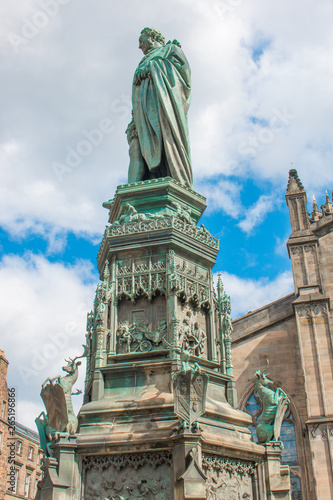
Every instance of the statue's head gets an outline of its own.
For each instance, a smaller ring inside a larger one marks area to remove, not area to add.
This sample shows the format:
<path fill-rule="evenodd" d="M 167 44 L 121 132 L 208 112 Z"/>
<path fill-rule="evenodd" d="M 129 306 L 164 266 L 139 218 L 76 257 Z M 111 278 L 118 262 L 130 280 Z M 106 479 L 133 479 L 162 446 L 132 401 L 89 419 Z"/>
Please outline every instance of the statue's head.
<path fill-rule="evenodd" d="M 145 55 L 153 48 L 160 46 L 165 46 L 165 38 L 163 34 L 158 30 L 153 28 L 145 27 L 141 32 L 139 39 L 139 47 Z"/>
<path fill-rule="evenodd" d="M 264 370 L 257 370 L 255 373 L 255 375 L 262 386 L 273 385 L 274 382 L 266 376 L 270 374 L 265 372 Z"/>

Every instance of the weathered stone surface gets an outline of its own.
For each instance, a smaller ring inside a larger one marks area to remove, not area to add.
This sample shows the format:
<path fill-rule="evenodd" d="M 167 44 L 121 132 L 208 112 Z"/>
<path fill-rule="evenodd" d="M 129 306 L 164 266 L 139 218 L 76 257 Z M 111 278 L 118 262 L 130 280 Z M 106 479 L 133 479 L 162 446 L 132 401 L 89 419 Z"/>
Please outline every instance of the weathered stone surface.
<path fill-rule="evenodd" d="M 225 498 L 229 500 L 237 500 L 241 498 L 252 500 L 256 497 L 254 479 L 257 472 L 257 463 L 243 460 L 230 458 L 217 455 L 204 453 L 202 459 L 202 467 L 207 477 L 206 486 L 206 500 L 216 500 L 220 498 Z"/>
<path fill-rule="evenodd" d="M 87 457 L 83 459 L 84 495 L 84 500 L 96 500 L 96 498 L 117 498 L 125 500 L 144 498 L 149 499 L 164 500 L 173 496 L 172 454 L 169 452 L 161 452 L 139 453 L 115 455 Z"/>
<path fill-rule="evenodd" d="M 326 193 L 326 200 L 320 211 L 314 199 L 311 216 L 307 211 L 307 200 L 306 193 L 296 171 L 291 170 L 286 197 L 289 209 L 292 232 L 288 240 L 287 246 L 291 262 L 295 288 L 295 292 L 255 311 L 249 313 L 233 322 L 232 347 L 235 379 L 240 397 L 240 408 L 244 409 L 249 397 L 254 391 L 254 382 L 253 373 L 259 367 L 264 369 L 268 358 L 270 365 L 270 376 L 287 394 L 290 400 L 290 408 L 294 417 L 299 467 L 297 473 L 300 477 L 303 499 L 312 500 L 331 498 L 333 494 L 331 427 L 333 410 L 333 389 L 332 318 L 331 303 L 333 296 L 333 224 L 332 203 Z"/>
<path fill-rule="evenodd" d="M 250 416 L 238 409 L 230 347 L 231 335 L 230 299 L 224 290 L 220 279 L 216 293 L 211 272 L 218 249 L 218 242 L 202 225 L 199 229 L 196 224 L 205 206 L 205 199 L 171 179 L 157 179 L 152 181 L 119 187 L 113 201 L 104 204 L 110 211 L 110 226 L 106 230 L 98 257 L 98 265 L 102 281 L 97 287 L 93 310 L 88 314 L 86 343 L 88 348 L 84 404 L 81 408 L 74 457 L 84 457 L 85 476 L 80 477 L 84 499 L 132 498 L 167 498 L 171 500 L 205 500 L 208 491 L 211 499 L 218 476 L 213 469 L 209 471 L 209 491 L 206 487 L 206 476 L 202 466 L 201 453 L 214 453 L 230 464 L 246 460 L 256 472 L 242 475 L 238 464 L 237 472 L 229 480 L 227 495 L 247 495 L 254 480 L 257 485 L 250 498 L 257 500 L 264 487 L 258 483 L 259 473 L 256 465 L 265 455 L 265 447 L 253 443 L 248 427 L 251 422 Z M 61 481 L 61 446 L 65 447 L 65 442 L 60 442 L 57 476 Z M 153 462 L 160 456 L 167 457 L 169 461 Z M 63 499 L 67 500 L 65 489 Z"/>

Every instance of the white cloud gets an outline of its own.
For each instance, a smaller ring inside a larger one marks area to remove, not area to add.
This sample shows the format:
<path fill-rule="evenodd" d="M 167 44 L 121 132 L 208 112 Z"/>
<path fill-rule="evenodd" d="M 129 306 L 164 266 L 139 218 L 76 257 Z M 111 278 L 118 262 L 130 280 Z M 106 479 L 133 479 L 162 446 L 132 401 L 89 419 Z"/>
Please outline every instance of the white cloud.
<path fill-rule="evenodd" d="M 34 421 L 39 415 L 43 410 L 45 413 L 45 410 L 42 399 L 40 397 L 40 401 L 33 401 L 24 399 L 24 392 L 19 390 L 16 394 L 15 417 L 16 421 L 25 426 L 37 432 L 37 428 L 35 426 Z"/>
<path fill-rule="evenodd" d="M 206 182 L 198 182 L 195 187 L 202 194 L 207 198 L 207 213 L 214 211 L 222 211 L 234 218 L 238 218 L 240 214 L 243 210 L 240 195 L 241 186 L 237 182 L 224 179 L 214 180 L 214 178 Z"/>
<path fill-rule="evenodd" d="M 112 197 L 117 184 L 126 181 L 128 161 L 127 144 L 124 132 L 129 118 L 132 74 L 140 58 L 137 41 L 139 31 L 147 24 L 158 26 L 168 38 L 180 40 L 192 67 L 192 101 L 189 116 L 194 177 L 198 182 L 219 174 L 248 177 L 286 183 L 287 171 L 292 161 L 309 190 L 333 184 L 333 150 L 331 146 L 333 99 L 333 71 L 331 63 L 333 40 L 331 29 L 332 3 L 328 0 L 316 4 L 311 0 L 282 1 L 274 5 L 260 1 L 230 3 L 230 10 L 221 14 L 221 5 L 229 5 L 227 1 L 170 1 L 168 9 L 154 0 L 141 3 L 115 2 L 80 3 L 69 1 L 25 44 L 15 52 L 8 38 L 10 32 L 21 33 L 25 23 L 41 10 L 42 1 L 4 0 L 0 6 L 4 30 L 0 41 L 2 53 L 2 109 L 0 201 L 0 224 L 13 234 L 19 231 L 37 232 L 47 239 L 52 232 L 70 231 L 90 237 L 101 233 L 106 217 L 100 203 Z M 54 170 L 55 161 L 64 166 L 69 149 L 77 151 L 86 131 L 95 130 L 106 117 L 112 121 L 112 129 L 75 167 L 63 174 L 61 183 Z M 295 116 L 278 131 L 269 143 L 259 143 L 255 156 L 240 154 L 239 149 L 242 142 L 263 137 L 262 128 L 248 119 L 253 116 L 269 123 L 277 108 Z M 251 56 L 267 40 L 260 58 L 255 62 Z M 313 168 L 320 168 L 320 176 L 313 176 Z"/>
<path fill-rule="evenodd" d="M 17 388 L 19 401 L 22 400 L 18 418 L 28 425 L 32 409 L 43 404 L 39 397 L 41 383 L 49 376 L 55 376 L 61 373 L 64 357 L 80 355 L 85 339 L 86 314 L 92 307 L 95 286 L 98 279 L 90 261 L 80 261 L 71 267 L 56 263 L 51 263 L 41 256 L 28 254 L 23 257 L 7 256 L 1 261 L 0 268 L 1 293 L 0 310 L 1 347 L 9 361 L 8 384 Z M 81 365 L 80 388 L 83 389 L 84 369 Z M 32 420 L 28 426 L 34 426 Z M 29 416 L 25 416 L 26 411 Z"/>
<path fill-rule="evenodd" d="M 265 278 L 253 279 L 244 279 L 238 276 L 227 273 L 221 272 L 222 279 L 226 293 L 231 296 L 232 316 L 234 319 L 250 311 L 253 311 L 294 291 L 291 271 L 280 273 L 274 280 L 269 280 Z"/>
<path fill-rule="evenodd" d="M 280 201 L 277 199 L 275 193 L 271 195 L 262 195 L 250 208 L 246 210 L 245 217 L 238 225 L 245 233 L 249 235 L 253 230 L 256 227 L 264 220 L 268 213 L 272 211 L 276 208 Z"/>
<path fill-rule="evenodd" d="M 333 187 L 332 115 L 333 111 L 333 68 L 331 62 L 333 43 L 331 23 L 333 8 L 332 0 L 282 0 L 274 4 L 260 0 L 232 2 L 228 12 L 221 12 L 221 5 L 228 5 L 228 1 L 170 0 L 166 10 L 165 3 L 148 0 L 144 2 L 79 2 L 69 1 L 30 39 L 15 50 L 8 37 L 9 33 L 21 34 L 24 27 L 42 7 L 43 0 L 3 0 L 0 4 L 0 13 L 3 29 L 0 38 L 2 76 L 0 148 L 0 225 L 18 239 L 37 233 L 49 242 L 49 251 L 59 252 L 65 246 L 67 233 L 71 232 L 95 241 L 102 233 L 108 215 L 100 203 L 113 197 L 116 186 L 127 180 L 128 154 L 125 131 L 129 119 L 132 76 L 141 55 L 138 49 L 138 34 L 144 26 L 151 25 L 163 30 L 167 39 L 179 39 L 189 60 L 192 71 L 192 102 L 189 113 L 193 169 L 196 188 L 208 197 L 208 210 L 221 210 L 239 220 L 248 204 L 244 190 L 241 201 L 239 195 L 245 179 L 260 184 L 262 180 L 274 185 L 286 185 L 288 170 L 292 161 L 309 193 L 316 193 L 320 205 L 324 200 L 324 190 Z M 14 384 L 23 384 L 17 368 L 29 364 L 43 346 L 51 344 L 72 320 L 78 325 L 77 333 L 37 375 L 31 378 L 26 400 L 35 403 L 42 379 L 59 371 L 64 355 L 78 353 L 84 337 L 86 309 L 90 309 L 96 278 L 90 264 L 79 262 L 73 267 L 48 262 L 42 257 L 30 255 L 24 258 L 9 256 L 2 261 L 0 276 L 2 286 L 0 311 L 3 345 L 10 360 L 10 377 Z M 274 280 L 248 280 L 224 273 L 225 285 L 232 298 L 234 317 L 278 298 L 292 290 L 290 273 L 283 273 Z M 250 233 L 275 206 L 270 192 L 265 192 L 249 210 L 239 227 Z M 98 129 L 106 118 L 113 123 L 87 154 L 73 159 L 91 131 Z M 277 110 L 284 110 L 292 117 L 277 130 L 270 124 Z M 248 140 L 257 142 L 254 153 L 242 154 L 239 146 Z M 254 61 L 253 52 L 262 46 L 264 52 Z M 69 167 L 61 176 L 55 164 Z M 84 313 L 77 314 L 77 304 L 85 304 Z"/>

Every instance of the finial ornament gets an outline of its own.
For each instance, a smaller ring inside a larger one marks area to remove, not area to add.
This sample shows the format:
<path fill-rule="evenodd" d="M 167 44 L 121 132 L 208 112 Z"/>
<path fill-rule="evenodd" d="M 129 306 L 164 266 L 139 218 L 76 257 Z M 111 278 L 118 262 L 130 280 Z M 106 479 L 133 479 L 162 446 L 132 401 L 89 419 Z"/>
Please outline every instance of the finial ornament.
<path fill-rule="evenodd" d="M 313 196 L 313 209 L 311 213 L 311 219 L 312 221 L 316 221 L 320 219 L 322 217 L 322 213 L 319 209 L 314 195 Z"/>
<path fill-rule="evenodd" d="M 304 188 L 301 181 L 300 180 L 296 169 L 290 169 L 289 172 L 289 178 L 287 188 L 287 195 L 290 194 L 298 192 L 304 192 Z"/>

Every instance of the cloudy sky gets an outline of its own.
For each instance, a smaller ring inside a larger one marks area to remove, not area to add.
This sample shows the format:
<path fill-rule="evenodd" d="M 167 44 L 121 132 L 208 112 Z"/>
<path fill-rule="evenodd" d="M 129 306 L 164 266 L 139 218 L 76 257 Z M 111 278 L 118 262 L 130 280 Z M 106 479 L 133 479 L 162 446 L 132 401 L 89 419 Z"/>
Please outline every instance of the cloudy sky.
<path fill-rule="evenodd" d="M 117 185 L 127 181 L 128 153 L 125 132 L 131 109 L 131 82 L 135 68 L 142 55 L 138 48 L 138 34 L 144 26 L 152 26 L 162 30 L 167 40 L 176 38 L 181 44 L 192 68 L 192 99 L 189 120 L 195 189 L 207 197 L 208 208 L 201 221 L 220 241 L 220 253 L 214 271 L 220 271 L 232 300 L 233 318 L 292 292 L 291 269 L 285 246 L 290 229 L 284 195 L 290 168 L 296 168 L 310 198 L 314 193 L 320 206 L 324 202 L 325 190 L 333 188 L 332 118 L 333 114 L 333 4 L 330 0 L 171 0 L 164 2 L 157 0 L 80 0 L 2 0 L 0 4 L 1 36 L 0 197 L 1 262 L 0 267 L 1 298 L 0 302 L 1 346 L 10 362 L 8 381 L 18 392 L 17 420 L 32 427 L 34 418 L 44 408 L 38 394 L 45 377 L 60 374 L 64 356 L 79 355 L 84 340 L 86 312 L 90 310 L 98 277 L 94 260 L 108 216 L 101 202 L 112 198 Z M 83 374 L 77 387 L 83 389 Z"/>

